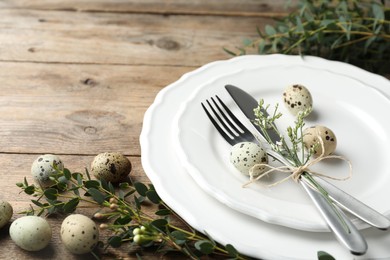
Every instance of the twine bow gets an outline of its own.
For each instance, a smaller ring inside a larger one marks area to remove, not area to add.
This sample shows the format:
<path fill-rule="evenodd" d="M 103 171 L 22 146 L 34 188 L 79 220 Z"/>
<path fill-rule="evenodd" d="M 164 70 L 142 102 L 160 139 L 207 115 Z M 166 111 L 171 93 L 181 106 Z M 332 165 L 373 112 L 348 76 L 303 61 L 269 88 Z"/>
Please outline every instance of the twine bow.
<path fill-rule="evenodd" d="M 319 138 L 322 150 L 321 154 L 316 158 L 307 162 L 306 164 L 297 167 L 293 166 L 283 165 L 285 166 L 275 167 L 268 164 L 257 164 L 252 167 L 249 171 L 250 181 L 242 186 L 245 187 L 256 181 L 273 172 L 277 172 L 290 173 L 289 176 L 267 186 L 270 187 L 275 186 L 284 182 L 288 180 L 288 179 L 292 179 L 296 182 L 298 182 L 301 175 L 307 172 L 313 175 L 323 177 L 330 179 L 342 181 L 349 179 L 352 175 L 352 165 L 349 160 L 342 156 L 333 155 L 329 155 L 325 156 L 324 142 L 323 142 L 322 138 Z M 309 168 L 314 165 L 321 161 L 327 159 L 339 159 L 343 161 L 348 163 L 349 167 L 349 172 L 348 176 L 340 178 L 333 177 L 328 175 L 312 171 Z M 256 172 L 261 170 L 265 167 L 269 168 L 269 170 L 257 176 Z"/>

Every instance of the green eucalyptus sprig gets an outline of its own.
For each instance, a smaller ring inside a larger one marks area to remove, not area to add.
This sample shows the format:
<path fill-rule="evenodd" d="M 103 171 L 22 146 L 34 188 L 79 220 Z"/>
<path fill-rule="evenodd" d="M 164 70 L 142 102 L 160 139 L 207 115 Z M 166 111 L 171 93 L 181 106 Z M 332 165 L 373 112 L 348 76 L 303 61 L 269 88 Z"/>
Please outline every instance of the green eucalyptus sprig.
<path fill-rule="evenodd" d="M 20 213 L 28 215 L 37 215 L 68 214 L 74 212 L 81 202 L 90 204 L 101 209 L 93 215 L 95 219 L 108 222 L 100 224 L 101 229 L 109 230 L 112 234 L 105 243 L 101 241 L 100 246 L 117 248 L 127 243 L 136 248 L 156 247 L 159 253 L 175 251 L 183 254 L 190 259 L 198 259 L 206 255 L 210 256 L 235 259 L 245 259 L 231 244 L 223 246 L 215 242 L 210 236 L 201 234 L 190 227 L 183 220 L 183 228 L 173 224 L 171 220 L 172 216 L 178 217 L 159 197 L 152 184 L 144 184 L 138 181 L 131 186 L 128 182 L 120 183 L 117 188 L 108 181 L 91 179 L 87 168 L 84 174 L 76 172 L 72 173 L 69 169 L 59 169 L 53 166 L 56 172 L 50 178 L 56 184 L 45 189 L 37 185 L 28 183 L 26 177 L 22 182 L 15 184 L 27 194 L 34 197 L 29 209 Z M 152 203 L 158 205 L 158 210 L 152 215 L 145 213 L 142 206 L 146 203 Z M 91 252 L 97 257 L 97 253 Z"/>
<path fill-rule="evenodd" d="M 275 123 L 283 115 L 278 110 L 280 104 L 276 104 L 273 112 L 269 114 L 270 104 L 265 105 L 264 100 L 260 99 L 258 106 L 254 110 L 255 119 L 254 122 L 261 130 L 266 141 L 274 151 L 278 153 L 292 163 L 297 167 L 306 164 L 310 159 L 314 153 L 316 146 L 311 147 L 307 153 L 305 153 L 305 146 L 303 140 L 303 129 L 305 125 L 304 118 L 311 112 L 311 108 L 306 109 L 298 114 L 294 125 L 287 128 L 288 143 L 285 137 L 276 126 Z M 273 131 L 279 138 L 281 140 L 275 143 L 269 134 L 269 131 Z"/>
<path fill-rule="evenodd" d="M 386 4 L 384 0 L 299 0 L 295 10 L 288 15 L 275 21 L 273 25 L 267 24 L 263 30 L 258 29 L 258 39 L 245 39 L 242 47 L 238 47 L 234 50 L 225 49 L 230 55 L 243 55 L 249 53 L 267 54 L 276 53 L 289 54 L 312 55 L 350 63 L 376 73 L 390 74 L 390 9 Z"/>

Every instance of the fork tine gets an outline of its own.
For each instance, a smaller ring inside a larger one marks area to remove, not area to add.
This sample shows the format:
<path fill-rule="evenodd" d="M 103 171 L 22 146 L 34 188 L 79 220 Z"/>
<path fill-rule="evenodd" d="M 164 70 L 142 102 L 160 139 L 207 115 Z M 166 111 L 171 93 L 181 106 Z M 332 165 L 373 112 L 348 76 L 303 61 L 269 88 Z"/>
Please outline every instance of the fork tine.
<path fill-rule="evenodd" d="M 220 103 L 223 107 L 224 109 L 228 114 L 231 119 L 233 119 L 234 123 L 245 133 L 247 133 L 251 134 L 251 133 L 237 118 L 231 111 L 217 95 L 216 96 L 216 97 Z"/>
<path fill-rule="evenodd" d="M 233 146 L 235 143 L 234 139 L 233 139 L 228 135 L 226 133 L 219 125 L 215 120 L 211 114 L 209 112 L 203 103 L 201 103 L 202 106 L 208 117 L 214 126 L 220 134 L 229 144 Z M 206 100 L 209 105 L 213 111 L 213 113 L 217 115 L 214 109 L 212 108 L 210 102 Z M 225 126 L 224 126 L 225 128 L 227 127 Z M 220 118 L 219 119 L 221 122 Z"/>

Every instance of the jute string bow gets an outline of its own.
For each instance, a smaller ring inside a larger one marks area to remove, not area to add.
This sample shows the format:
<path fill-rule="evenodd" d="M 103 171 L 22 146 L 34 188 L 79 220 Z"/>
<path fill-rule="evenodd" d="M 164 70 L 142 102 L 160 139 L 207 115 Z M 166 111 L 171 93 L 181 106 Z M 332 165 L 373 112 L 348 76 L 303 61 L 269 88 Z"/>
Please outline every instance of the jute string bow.
<path fill-rule="evenodd" d="M 323 177 L 330 179 L 343 181 L 349 179 L 352 175 L 352 165 L 350 161 L 343 156 L 331 155 L 325 155 L 324 143 L 322 139 L 323 138 L 319 138 L 322 150 L 321 154 L 316 158 L 307 162 L 306 164 L 297 167 L 293 166 L 283 165 L 285 166 L 275 167 L 268 164 L 257 164 L 252 167 L 249 171 L 250 181 L 243 185 L 243 187 L 246 187 L 252 183 L 257 181 L 267 175 L 274 172 L 279 172 L 291 174 L 289 176 L 267 186 L 270 187 L 278 185 L 288 180 L 289 179 L 293 179 L 296 183 L 304 172 L 308 172 L 312 175 Z M 339 178 L 331 176 L 310 170 L 309 168 L 317 163 L 327 159 L 337 159 L 341 160 L 345 162 L 349 165 L 349 172 L 348 176 Z M 262 171 L 266 166 L 269 170 L 257 176 L 257 172 Z"/>

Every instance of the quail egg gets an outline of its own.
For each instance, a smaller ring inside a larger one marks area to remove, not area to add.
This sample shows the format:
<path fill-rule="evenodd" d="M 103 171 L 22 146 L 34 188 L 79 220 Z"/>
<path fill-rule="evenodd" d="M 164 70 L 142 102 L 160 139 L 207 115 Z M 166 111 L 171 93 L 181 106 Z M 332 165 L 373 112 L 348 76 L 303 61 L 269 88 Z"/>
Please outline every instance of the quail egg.
<path fill-rule="evenodd" d="M 255 143 L 249 142 L 242 142 L 234 145 L 231 150 L 230 155 L 230 161 L 235 167 L 240 172 L 245 175 L 249 175 L 249 172 L 252 167 L 258 164 L 268 164 L 268 158 L 266 152 L 262 148 L 262 147 Z M 258 176 L 268 168 L 264 166 L 262 167 L 256 167 L 256 171 L 252 173 L 252 176 Z"/>
<path fill-rule="evenodd" d="M 94 175 L 97 179 L 103 179 L 108 182 L 117 183 L 125 180 L 125 179 L 129 174 L 132 168 L 131 161 L 123 155 L 119 153 L 113 152 L 106 152 L 97 155 L 91 164 L 91 170 Z"/>
<path fill-rule="evenodd" d="M 283 99 L 284 103 L 289 111 L 294 115 L 298 115 L 301 112 L 306 111 L 304 110 L 309 109 L 311 110 L 313 106 L 313 102 L 312 97 L 308 89 L 302 85 L 296 84 L 294 85 L 289 86 L 284 90 L 283 95 Z"/>
<path fill-rule="evenodd" d="M 61 228 L 61 239 L 64 245 L 71 253 L 78 254 L 82 254 L 87 253 L 92 251 L 97 244 L 99 239 L 99 232 L 93 220 L 84 215 L 80 214 L 72 214 L 65 218 L 62 223 Z"/>
<path fill-rule="evenodd" d="M 52 231 L 48 222 L 44 219 L 40 217 L 36 216 L 25 216 L 17 219 L 11 224 L 9 231 L 12 240 L 20 247 L 25 250 L 30 251 L 38 251 L 46 247 L 49 243 L 51 239 L 52 235 Z"/>
<path fill-rule="evenodd" d="M 54 164 L 59 170 L 63 170 L 64 166 L 61 160 L 58 156 L 50 154 L 46 154 L 38 157 L 33 163 L 31 169 L 31 173 L 33 177 L 35 182 L 44 188 L 46 188 L 53 185 L 54 181 L 50 180 L 50 176 L 56 173 L 55 169 L 53 167 Z"/>
<path fill-rule="evenodd" d="M 11 205 L 8 202 L 0 200 L 0 229 L 6 225 L 9 221 L 11 218 L 13 214 L 13 209 Z"/>
<path fill-rule="evenodd" d="M 306 128 L 303 132 L 303 141 L 307 150 L 308 149 L 314 148 L 314 152 L 313 156 L 320 156 L 322 153 L 322 146 L 319 140 L 319 138 L 321 138 L 323 142 L 324 152 L 324 156 L 330 155 L 331 154 L 335 151 L 337 144 L 337 140 L 335 135 L 333 131 L 330 129 L 324 126 L 317 125 L 312 127 Z"/>

